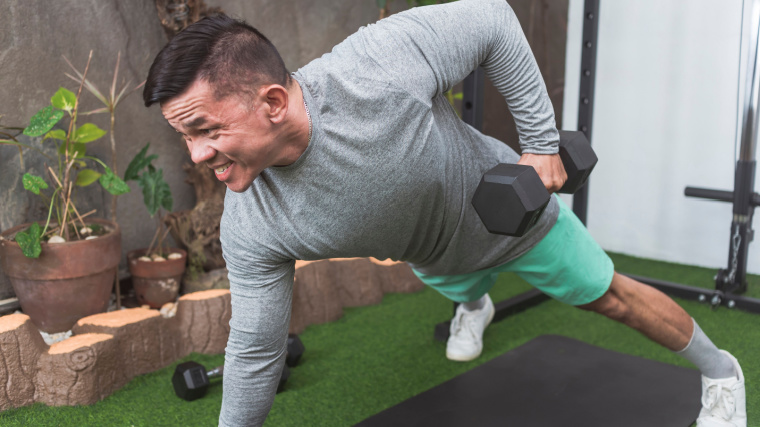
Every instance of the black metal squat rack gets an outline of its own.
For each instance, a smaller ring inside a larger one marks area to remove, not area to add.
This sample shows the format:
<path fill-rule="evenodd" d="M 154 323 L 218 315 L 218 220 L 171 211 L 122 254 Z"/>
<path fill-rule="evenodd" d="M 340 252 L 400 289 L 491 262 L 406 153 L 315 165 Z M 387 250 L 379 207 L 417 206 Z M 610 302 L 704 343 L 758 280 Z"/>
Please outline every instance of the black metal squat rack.
<path fill-rule="evenodd" d="M 760 314 L 760 300 L 739 295 L 746 291 L 747 261 L 749 245 L 753 238 L 752 219 L 755 207 L 760 206 L 760 194 L 753 191 L 756 164 L 755 157 L 760 124 L 760 55 L 758 43 L 760 36 L 760 0 L 744 0 L 743 27 L 749 24 L 750 30 L 742 34 L 742 55 L 746 55 L 748 68 L 744 85 L 745 94 L 742 109 L 741 145 L 739 158 L 736 165 L 734 191 L 728 191 L 689 187 L 685 189 L 685 196 L 733 203 L 733 217 L 727 269 L 720 269 L 715 277 L 715 291 L 634 275 L 628 275 L 636 280 L 650 285 L 666 293 L 680 298 L 708 302 L 715 308 L 721 305 Z M 600 0 L 585 0 L 583 16 L 581 68 L 577 129 L 583 132 L 592 143 L 592 128 Z M 478 130 L 482 130 L 484 73 L 480 68 L 468 76 L 463 83 L 463 120 Z M 494 321 L 498 321 L 527 309 L 550 298 L 535 289 L 506 300 L 496 303 Z M 588 184 L 573 195 L 573 211 L 582 222 L 587 224 Z M 436 324 L 435 338 L 444 341 L 448 338 L 450 321 Z"/>

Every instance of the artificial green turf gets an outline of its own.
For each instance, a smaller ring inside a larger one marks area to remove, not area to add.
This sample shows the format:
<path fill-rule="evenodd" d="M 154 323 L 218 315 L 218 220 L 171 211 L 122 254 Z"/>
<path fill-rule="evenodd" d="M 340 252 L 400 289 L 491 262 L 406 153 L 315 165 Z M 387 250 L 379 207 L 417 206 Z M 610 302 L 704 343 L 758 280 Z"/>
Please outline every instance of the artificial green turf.
<path fill-rule="evenodd" d="M 300 364 L 293 369 L 285 392 L 278 394 L 266 424 L 272 426 L 349 426 L 466 371 L 542 334 L 565 335 L 600 347 L 690 368 L 689 363 L 646 339 L 636 332 L 600 316 L 550 301 L 494 324 L 486 332 L 484 353 L 477 361 L 456 364 L 445 359 L 445 345 L 433 340 L 433 326 L 451 316 L 451 304 L 432 290 L 426 289 L 418 293 L 387 295 L 380 305 L 347 309 L 343 318 L 330 324 L 311 326 L 299 336 L 307 347 Z M 136 378 L 125 387 L 104 400 L 88 407 L 49 407 L 39 404 L 0 413 L 0 426 L 216 426 L 221 400 L 221 384 L 213 385 L 203 399 L 186 403 L 174 396 L 170 382 L 174 366 Z M 760 426 L 760 367 L 757 362 L 760 351 L 760 316 L 724 308 L 713 311 L 706 305 L 678 300 L 719 347 L 729 349 L 742 363 L 747 385 L 749 426 Z M 621 271 L 711 288 L 714 270 L 644 260 L 612 254 L 617 267 Z M 497 301 L 529 289 L 528 285 L 512 275 L 503 275 L 490 295 Z M 210 368 L 223 363 L 223 356 L 194 355 L 184 360 L 194 359 Z M 757 297 L 760 292 L 760 277 L 752 276 L 749 296 Z"/>

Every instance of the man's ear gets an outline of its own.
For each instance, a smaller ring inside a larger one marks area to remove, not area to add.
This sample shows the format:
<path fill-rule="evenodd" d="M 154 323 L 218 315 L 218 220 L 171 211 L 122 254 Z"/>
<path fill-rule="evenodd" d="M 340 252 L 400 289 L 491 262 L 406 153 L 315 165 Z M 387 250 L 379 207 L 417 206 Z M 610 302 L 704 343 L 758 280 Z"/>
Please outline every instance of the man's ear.
<path fill-rule="evenodd" d="M 261 94 L 265 103 L 268 105 L 268 112 L 269 118 L 272 123 L 281 123 L 285 118 L 289 103 L 289 95 L 286 89 L 282 85 L 273 84 L 262 88 Z"/>

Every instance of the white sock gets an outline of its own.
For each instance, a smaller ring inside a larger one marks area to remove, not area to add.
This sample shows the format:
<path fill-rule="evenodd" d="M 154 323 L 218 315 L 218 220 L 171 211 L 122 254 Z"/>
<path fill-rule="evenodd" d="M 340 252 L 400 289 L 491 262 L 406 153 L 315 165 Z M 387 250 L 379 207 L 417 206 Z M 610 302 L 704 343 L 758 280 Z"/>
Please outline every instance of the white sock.
<path fill-rule="evenodd" d="M 694 319 L 692 318 L 694 325 L 694 331 L 691 339 L 688 345 L 680 351 L 675 352 L 693 363 L 700 371 L 705 376 L 712 379 L 720 379 L 738 375 L 731 360 L 717 348 L 701 329 Z"/>
<path fill-rule="evenodd" d="M 469 311 L 473 311 L 478 310 L 484 307 L 486 302 L 486 295 L 483 295 L 480 299 L 473 301 L 469 302 L 461 303 L 464 307 L 465 309 Z"/>

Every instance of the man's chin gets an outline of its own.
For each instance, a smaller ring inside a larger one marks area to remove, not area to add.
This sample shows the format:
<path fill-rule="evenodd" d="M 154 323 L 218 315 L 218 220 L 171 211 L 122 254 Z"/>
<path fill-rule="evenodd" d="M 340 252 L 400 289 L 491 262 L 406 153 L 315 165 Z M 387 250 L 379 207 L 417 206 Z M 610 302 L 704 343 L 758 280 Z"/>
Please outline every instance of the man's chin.
<path fill-rule="evenodd" d="M 246 191 L 251 187 L 252 183 L 243 184 L 235 183 L 229 183 L 225 182 L 225 184 L 229 190 L 230 190 L 237 193 L 242 193 Z"/>

